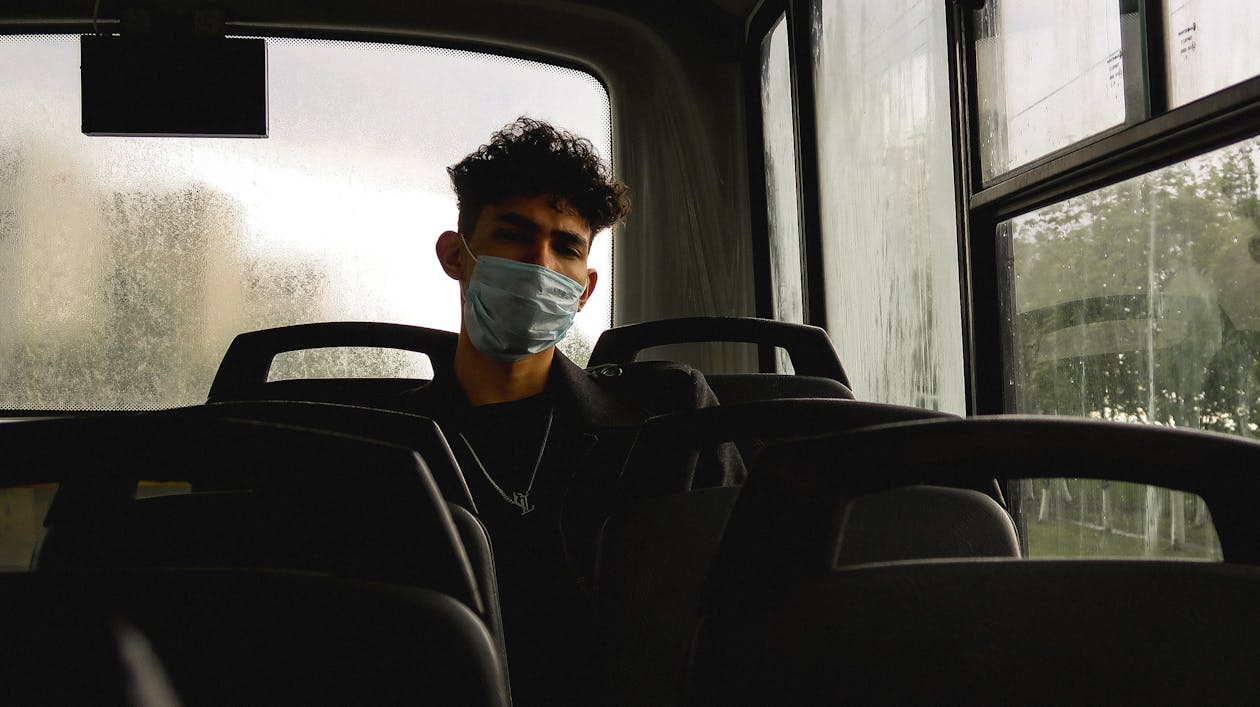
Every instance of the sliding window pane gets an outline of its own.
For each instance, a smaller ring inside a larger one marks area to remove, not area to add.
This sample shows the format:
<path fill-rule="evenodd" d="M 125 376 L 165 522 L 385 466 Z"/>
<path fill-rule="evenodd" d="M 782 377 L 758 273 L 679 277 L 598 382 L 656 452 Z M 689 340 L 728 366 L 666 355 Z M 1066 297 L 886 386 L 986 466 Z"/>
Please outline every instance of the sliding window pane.
<path fill-rule="evenodd" d="M 1217 431 L 1256 439 L 1260 433 L 1260 137 L 1033 212 L 1001 225 L 1012 241 L 1014 306 L 1009 344 L 1017 353 L 1013 392 L 1018 412 L 1058 414 Z"/>
<path fill-rule="evenodd" d="M 1171 106 L 1176 107 L 1260 74 L 1260 43 L 1256 40 L 1260 28 L 1260 4 L 1254 0 L 1168 0 L 1164 5 Z"/>
<path fill-rule="evenodd" d="M 1119 0 L 989 0 L 983 9 L 975 13 L 976 61 L 983 180 L 988 180 L 1087 137 L 1126 122 L 1126 75 L 1131 85 L 1129 103 L 1141 105 L 1140 68 L 1125 56 L 1136 57 L 1140 34 L 1136 11 L 1122 13 Z"/>
<path fill-rule="evenodd" d="M 958 271 L 956 203 L 949 104 L 946 4 L 916 0 L 816 0 L 811 29 L 814 57 L 825 289 L 829 330 L 861 399 L 962 412 L 965 408 Z"/>
<path fill-rule="evenodd" d="M 798 207 L 797 175 L 788 36 L 788 24 L 784 16 L 767 36 L 762 47 L 761 93 L 766 180 L 767 216 L 769 231 L 770 261 L 774 316 L 777 320 L 799 323 L 804 322 L 803 285 Z M 780 349 L 776 364 L 778 371 L 791 372 L 791 361 Z"/>

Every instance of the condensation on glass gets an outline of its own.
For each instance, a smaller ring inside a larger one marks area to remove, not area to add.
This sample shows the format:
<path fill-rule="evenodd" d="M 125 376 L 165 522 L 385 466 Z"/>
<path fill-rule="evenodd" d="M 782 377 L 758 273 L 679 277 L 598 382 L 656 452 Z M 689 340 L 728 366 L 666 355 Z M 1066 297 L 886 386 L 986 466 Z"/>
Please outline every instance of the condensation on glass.
<path fill-rule="evenodd" d="M 275 355 L 268 373 L 268 381 L 311 379 L 316 378 L 398 378 L 431 379 L 433 375 L 433 366 L 428 356 L 422 353 L 395 349 L 371 347 L 325 347 L 305 350 L 283 352 Z"/>
<path fill-rule="evenodd" d="M 824 261 L 828 327 L 859 398 L 960 412 L 965 408 L 955 205 L 946 32 L 946 4 L 908 0 L 873 3 L 862 0 L 815 1 L 811 29 L 814 56 Z"/>
<path fill-rule="evenodd" d="M 771 281 L 775 319 L 801 324 L 804 320 L 803 280 L 798 206 L 796 152 L 787 18 L 783 16 L 762 43 L 761 98 L 766 179 L 767 216 L 769 231 Z M 780 349 L 776 356 L 776 369 L 781 372 L 792 373 L 790 358 Z"/>
<path fill-rule="evenodd" d="M 533 62 L 453 50 L 349 42 L 268 40 L 270 137 L 263 139 L 214 139 L 86 137 L 80 133 L 78 37 L 0 37 L 0 370 L 0 409 L 154 408 L 202 402 L 229 341 L 239 332 L 298 323 L 343 320 L 389 321 L 455 330 L 459 325 L 459 288 L 438 266 L 432 248 L 438 233 L 455 227 L 456 209 L 445 170 L 521 113 L 544 119 L 590 138 L 604 156 L 612 153 L 608 95 L 596 78 L 577 71 Z M 611 318 L 611 236 L 596 237 L 591 259 L 602 281 L 561 348 L 581 362 Z M 304 376 L 332 375 L 315 367 Z"/>
<path fill-rule="evenodd" d="M 1133 113 L 1142 103 L 1140 52 L 1140 25 L 1136 11 L 1122 14 L 1118 0 L 989 0 L 983 9 L 974 13 L 976 72 L 982 176 L 985 182 L 1024 164 L 1126 121 L 1126 104 Z"/>
<path fill-rule="evenodd" d="M 1165 16 L 1167 65 L 1169 72 L 1169 97 L 1171 106 L 1176 107 L 1260 74 L 1260 44 L 1257 40 L 1257 33 L 1260 29 L 1260 4 L 1252 0 L 1167 0 L 1163 3 Z"/>
<path fill-rule="evenodd" d="M 1018 486 L 1027 542 L 1027 557 L 1034 558 L 1151 558 L 1222 561 L 1223 553 L 1207 504 L 1195 494 L 1155 486 L 1094 479 L 1060 478 L 1024 479 Z"/>

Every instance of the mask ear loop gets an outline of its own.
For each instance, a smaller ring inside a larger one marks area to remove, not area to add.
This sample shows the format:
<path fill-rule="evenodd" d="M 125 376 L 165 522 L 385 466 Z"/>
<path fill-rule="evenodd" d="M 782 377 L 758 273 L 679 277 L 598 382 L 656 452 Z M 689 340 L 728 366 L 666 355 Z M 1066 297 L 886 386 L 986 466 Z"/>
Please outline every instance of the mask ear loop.
<path fill-rule="evenodd" d="M 463 233 L 459 233 L 460 238 L 463 245 L 465 249 L 472 258 L 474 263 L 478 262 L 478 258 L 471 250 L 471 248 L 467 241 Z"/>

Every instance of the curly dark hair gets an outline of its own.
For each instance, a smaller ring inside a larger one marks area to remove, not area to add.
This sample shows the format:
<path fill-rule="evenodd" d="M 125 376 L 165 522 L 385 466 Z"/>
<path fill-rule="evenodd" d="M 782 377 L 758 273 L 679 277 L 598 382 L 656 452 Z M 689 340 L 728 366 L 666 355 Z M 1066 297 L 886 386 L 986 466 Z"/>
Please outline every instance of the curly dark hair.
<path fill-rule="evenodd" d="M 599 157 L 590 141 L 554 127 L 547 123 L 522 116 L 492 135 L 490 142 L 447 169 L 455 191 L 459 210 L 458 225 L 461 232 L 470 235 L 483 208 L 515 196 L 534 196 L 545 194 L 554 196 L 553 207 L 559 209 L 562 201 L 570 206 L 590 224 L 592 235 L 622 220 L 629 212 L 630 204 L 626 185 L 612 177 L 610 168 Z"/>

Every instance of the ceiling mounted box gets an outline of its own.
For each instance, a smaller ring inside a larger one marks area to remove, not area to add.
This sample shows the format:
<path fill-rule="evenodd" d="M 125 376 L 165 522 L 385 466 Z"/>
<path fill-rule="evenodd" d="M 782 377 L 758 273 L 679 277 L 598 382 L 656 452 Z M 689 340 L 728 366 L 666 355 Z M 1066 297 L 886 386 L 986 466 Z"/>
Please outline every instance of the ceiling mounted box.
<path fill-rule="evenodd" d="M 177 37 L 84 35 L 81 41 L 82 131 L 86 135 L 200 137 L 267 137 L 267 80 L 266 47 L 263 39 L 233 39 L 195 36 Z"/>

